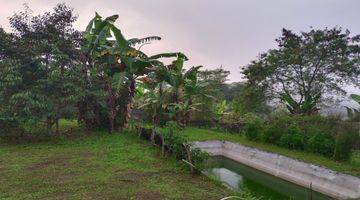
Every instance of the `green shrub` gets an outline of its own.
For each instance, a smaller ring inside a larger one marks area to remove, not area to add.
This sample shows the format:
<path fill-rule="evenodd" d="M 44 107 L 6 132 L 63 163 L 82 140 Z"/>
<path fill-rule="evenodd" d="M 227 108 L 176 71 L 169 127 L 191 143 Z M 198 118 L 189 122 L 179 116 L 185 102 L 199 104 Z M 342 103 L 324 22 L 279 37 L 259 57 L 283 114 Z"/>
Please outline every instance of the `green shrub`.
<path fill-rule="evenodd" d="M 209 159 L 209 154 L 197 148 L 192 148 L 191 154 L 192 158 L 193 164 L 195 167 L 199 172 L 205 169 L 206 165 L 205 161 Z"/>
<path fill-rule="evenodd" d="M 330 134 L 322 133 L 316 133 L 315 135 L 310 138 L 307 142 L 307 150 L 311 152 L 320 154 L 325 156 L 329 158 L 332 158 L 334 153 L 335 142 L 334 137 L 333 138 Z"/>
<path fill-rule="evenodd" d="M 288 129 L 286 133 L 282 135 L 279 141 L 279 145 L 290 149 L 304 149 L 304 146 L 305 138 L 298 126 L 296 124 L 292 124 Z"/>
<path fill-rule="evenodd" d="M 183 134 L 180 133 L 180 129 L 177 124 L 176 122 L 170 121 L 171 122 L 167 122 L 165 127 L 164 128 L 161 132 L 162 136 L 164 137 L 164 141 L 165 145 L 167 145 L 169 149 L 174 155 L 177 159 L 181 159 L 185 158 L 185 156 L 186 152 L 184 151 L 183 144 L 187 142 L 186 139 Z"/>
<path fill-rule="evenodd" d="M 337 116 L 328 116 L 328 117 L 317 115 L 308 116 L 300 115 L 292 116 L 284 112 L 272 113 L 266 124 L 256 116 L 252 114 L 245 117 L 245 125 L 243 131 L 247 139 L 252 140 L 259 140 L 286 148 L 290 149 L 305 150 L 325 156 L 325 157 L 341 161 L 349 159 L 352 149 L 358 148 L 360 143 L 360 136 L 358 132 L 358 125 L 353 123 L 347 123 Z"/>
<path fill-rule="evenodd" d="M 262 140 L 267 143 L 278 144 L 279 144 L 280 139 L 283 135 L 287 133 L 288 127 L 292 124 L 294 124 L 294 121 L 292 117 L 288 114 L 280 111 L 281 112 L 275 112 L 271 115 L 265 130 L 263 134 L 262 135 Z"/>
<path fill-rule="evenodd" d="M 346 123 L 342 123 L 338 130 L 342 130 L 340 131 L 342 132 L 338 131 L 335 142 L 334 159 L 340 161 L 348 160 L 350 157 L 352 149 L 356 150 L 360 141 L 360 136 L 359 131 L 358 124 L 349 122 L 344 122 Z"/>
<path fill-rule="evenodd" d="M 169 121 L 161 132 L 161 134 L 164 138 L 164 142 L 167 147 L 168 147 L 170 152 L 179 160 L 183 159 L 188 160 L 186 148 L 190 148 L 191 150 L 191 156 L 192 164 L 194 165 L 198 172 L 200 172 L 204 167 L 205 166 L 204 161 L 208 159 L 208 155 L 207 153 L 200 150 L 200 149 L 189 146 L 189 142 L 188 140 L 181 131 L 181 130 L 177 124 L 177 123 L 173 121 Z"/>
<path fill-rule="evenodd" d="M 15 132 L 20 132 L 24 131 L 20 128 L 20 125 L 17 120 L 13 119 L 14 118 L 2 117 L 0 114 L 0 136 L 16 134 L 19 134 Z"/>
<path fill-rule="evenodd" d="M 287 126 L 286 122 L 284 122 L 281 120 L 275 120 L 269 122 L 266 127 L 265 130 L 262 135 L 262 140 L 267 143 L 277 144 L 280 139 L 282 136 L 282 135 L 286 133 Z"/>
<path fill-rule="evenodd" d="M 335 141 L 334 159 L 338 161 L 342 161 L 346 160 L 350 157 L 351 153 L 351 138 L 349 134 L 342 134 L 338 136 L 337 137 Z"/>
<path fill-rule="evenodd" d="M 250 140 L 259 140 L 262 132 L 263 132 L 264 123 L 262 119 L 254 114 L 250 113 L 244 116 L 244 120 L 245 124 L 243 132 L 244 132 L 246 138 Z"/>

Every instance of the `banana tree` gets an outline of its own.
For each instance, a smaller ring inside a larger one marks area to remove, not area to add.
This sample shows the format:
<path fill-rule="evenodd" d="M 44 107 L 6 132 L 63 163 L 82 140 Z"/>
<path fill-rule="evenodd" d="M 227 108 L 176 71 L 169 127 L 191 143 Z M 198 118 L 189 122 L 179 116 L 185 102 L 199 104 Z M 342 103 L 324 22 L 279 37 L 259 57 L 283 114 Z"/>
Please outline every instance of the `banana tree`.
<path fill-rule="evenodd" d="M 179 54 L 176 58 L 177 58 L 171 65 L 167 66 L 167 73 L 165 77 L 165 80 L 171 87 L 172 92 L 171 97 L 171 102 L 172 108 L 170 108 L 174 113 L 172 116 L 173 120 L 178 122 L 183 128 L 189 120 L 191 115 L 191 111 L 195 109 L 192 100 L 192 96 L 200 91 L 200 86 L 197 80 L 197 75 L 198 71 L 202 66 L 192 67 L 186 71 L 184 68 L 184 62 L 189 59 L 183 54 Z"/>
<path fill-rule="evenodd" d="M 212 110 L 216 121 L 217 123 L 221 122 L 222 118 L 226 115 L 228 114 L 229 106 L 230 105 L 228 105 L 226 100 L 224 100 L 220 102 L 215 105 Z"/>
<path fill-rule="evenodd" d="M 152 70 L 147 76 L 142 79 L 144 83 L 148 86 L 148 91 L 146 95 L 145 102 L 142 106 L 143 107 L 147 106 L 151 106 L 152 112 L 152 119 L 153 127 L 152 131 L 151 140 L 154 144 L 154 138 L 156 129 L 160 124 L 160 120 L 164 113 L 168 105 L 164 102 L 164 94 L 166 87 L 166 81 L 170 81 L 170 76 L 168 68 L 163 62 L 159 61 L 159 59 L 164 58 L 172 58 L 185 57 L 185 54 L 179 53 L 167 53 L 159 54 L 149 57 L 153 62 L 154 66 L 151 70 Z"/>
<path fill-rule="evenodd" d="M 185 101 L 189 108 L 184 114 L 183 117 L 183 122 L 184 126 L 189 123 L 193 111 L 196 110 L 196 106 L 200 105 L 199 103 L 195 104 L 193 102 L 193 98 L 196 96 L 205 96 L 209 98 L 215 98 L 211 96 L 203 93 L 204 89 L 208 84 L 204 82 L 199 82 L 198 79 L 198 71 L 201 66 L 192 69 L 190 73 L 185 80 L 184 85 L 184 97 Z"/>
<path fill-rule="evenodd" d="M 116 105 L 116 100 L 119 96 L 118 90 L 122 87 L 124 87 L 126 91 L 125 103 L 123 109 L 123 122 L 122 126 L 126 127 L 130 118 L 130 114 L 132 108 L 135 91 L 136 78 L 145 74 L 148 72 L 149 68 L 153 67 L 153 60 L 148 58 L 145 53 L 140 51 L 140 47 L 136 50 L 135 45 L 142 45 L 154 40 L 160 40 L 161 38 L 157 36 L 152 36 L 139 39 L 137 38 L 126 40 L 119 29 L 114 24 L 118 17 L 118 15 L 114 15 L 103 19 L 97 12 L 95 16 L 89 23 L 84 34 L 85 43 L 83 46 L 83 50 L 87 52 L 93 59 L 93 64 L 104 65 L 107 67 L 107 85 L 106 90 L 108 94 L 107 103 L 109 112 L 110 132 L 114 130 L 116 116 L 119 109 L 120 109 L 118 105 Z M 117 88 L 113 88 L 114 76 L 119 83 Z"/>
<path fill-rule="evenodd" d="M 347 110 L 348 119 L 351 121 L 356 121 L 356 122 L 360 121 L 360 109 L 352 108 L 345 106 L 345 107 Z M 360 105 L 360 95 L 355 94 L 351 94 L 350 97 L 351 99 Z"/>
<path fill-rule="evenodd" d="M 287 93 L 283 93 L 285 94 L 282 94 L 281 99 L 285 104 L 287 108 L 290 112 L 292 114 L 304 114 L 311 115 L 317 113 L 318 109 L 316 106 L 321 96 L 320 93 L 313 96 L 307 95 L 303 101 L 298 102 L 292 98 L 292 96 Z"/>
<path fill-rule="evenodd" d="M 147 86 L 147 91 L 144 95 L 144 101 L 142 105 L 138 108 L 150 107 L 152 111 L 152 125 L 153 125 L 151 137 L 151 142 L 155 144 L 155 135 L 156 129 L 159 125 L 162 112 L 166 107 L 166 104 L 164 104 L 163 99 L 163 82 L 157 82 L 157 78 L 155 77 L 153 73 L 152 73 L 142 79 L 143 83 Z"/>

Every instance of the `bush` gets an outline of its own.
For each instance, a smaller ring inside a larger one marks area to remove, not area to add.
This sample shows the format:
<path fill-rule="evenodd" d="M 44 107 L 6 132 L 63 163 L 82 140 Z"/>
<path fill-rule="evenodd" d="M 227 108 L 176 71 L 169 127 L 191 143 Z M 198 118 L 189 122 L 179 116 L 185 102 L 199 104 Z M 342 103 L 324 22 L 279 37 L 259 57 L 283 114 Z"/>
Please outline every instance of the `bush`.
<path fill-rule="evenodd" d="M 272 113 L 266 124 L 254 114 L 247 115 L 244 119 L 245 119 L 244 133 L 247 139 L 252 140 L 256 140 L 260 139 L 264 142 L 273 144 L 290 149 L 305 150 L 325 156 L 325 157 L 340 161 L 347 160 L 350 156 L 352 149 L 357 149 L 360 145 L 360 136 L 358 130 L 358 124 L 346 122 L 337 116 L 329 116 L 327 117 L 319 115 L 306 116 L 300 115 L 292 116 L 284 112 Z"/>
<path fill-rule="evenodd" d="M 244 132 L 246 138 L 250 140 L 259 140 L 262 132 L 263 132 L 264 123 L 262 119 L 254 114 L 249 113 L 244 116 L 244 120 L 245 124 L 243 132 Z"/>
<path fill-rule="evenodd" d="M 279 145 L 290 149 L 304 149 L 305 138 L 298 126 L 296 124 L 292 124 L 288 129 L 286 133 L 282 135 L 279 141 Z"/>
<path fill-rule="evenodd" d="M 307 146 L 306 149 L 311 152 L 320 154 L 325 156 L 329 158 L 332 158 L 334 154 L 335 141 L 333 137 L 329 134 L 323 133 L 316 133 L 315 135 L 310 138 L 307 142 Z"/>
<path fill-rule="evenodd" d="M 20 132 L 21 134 L 23 131 L 20 127 L 20 125 L 17 120 L 16 120 L 12 118 L 2 117 L 0 114 L 0 137 L 3 136 L 7 136 L 15 134 L 15 135 L 19 133 Z M 17 131 L 18 133 L 16 133 Z"/>
<path fill-rule="evenodd" d="M 356 148 L 360 140 L 360 137 L 358 125 L 359 124 L 349 122 L 343 123 L 342 124 L 339 129 L 337 129 L 342 131 L 338 133 L 336 137 L 335 142 L 334 159 L 338 161 L 343 161 L 349 159 L 351 154 L 352 149 L 356 150 Z"/>
<path fill-rule="evenodd" d="M 281 140 L 283 140 L 290 137 L 288 135 L 284 136 L 283 135 L 287 134 L 288 130 L 291 125 L 295 125 L 297 124 L 295 119 L 287 113 L 283 112 L 281 110 L 276 112 L 275 112 L 271 115 L 267 125 L 265 131 L 262 136 L 262 140 L 265 142 L 275 144 L 280 144 L 280 140 L 282 136 L 284 138 Z"/>
<path fill-rule="evenodd" d="M 282 118 L 272 119 L 271 119 L 267 125 L 265 130 L 263 134 L 262 135 L 262 140 L 267 143 L 277 144 L 280 139 L 287 131 L 287 125 L 289 120 L 288 117 L 280 117 Z"/>
<path fill-rule="evenodd" d="M 165 127 L 163 131 L 161 133 L 164 139 L 164 143 L 166 144 L 169 149 L 170 152 L 174 154 L 177 159 L 182 159 L 186 157 L 186 152 L 184 151 L 183 144 L 187 142 L 186 139 L 183 134 L 180 134 L 180 129 L 176 122 L 170 121 L 171 122 L 167 122 Z"/>
<path fill-rule="evenodd" d="M 192 148 L 191 153 L 193 164 L 198 171 L 199 172 L 205 169 L 206 165 L 205 161 L 209 159 L 209 154 L 197 148 Z"/>
<path fill-rule="evenodd" d="M 341 134 L 336 138 L 335 142 L 334 159 L 338 161 L 342 161 L 346 160 L 350 157 L 351 153 L 351 138 L 349 134 Z"/>
<path fill-rule="evenodd" d="M 204 161 L 208 159 L 208 155 L 207 153 L 200 150 L 200 149 L 189 146 L 189 142 L 187 138 L 182 133 L 181 135 L 181 130 L 177 124 L 176 122 L 170 121 L 171 122 L 167 122 L 165 127 L 161 132 L 161 134 L 164 138 L 164 143 L 168 148 L 171 153 L 179 160 L 184 159 L 188 161 L 186 148 L 190 148 L 191 150 L 191 157 L 192 163 L 195 167 L 198 172 L 200 172 L 204 167 Z"/>

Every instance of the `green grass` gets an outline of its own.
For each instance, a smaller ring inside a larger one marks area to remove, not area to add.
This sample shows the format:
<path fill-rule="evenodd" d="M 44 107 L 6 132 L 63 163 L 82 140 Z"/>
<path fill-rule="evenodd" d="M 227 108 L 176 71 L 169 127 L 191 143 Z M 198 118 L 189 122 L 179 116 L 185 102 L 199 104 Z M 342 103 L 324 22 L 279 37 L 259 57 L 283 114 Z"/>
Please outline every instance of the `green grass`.
<path fill-rule="evenodd" d="M 340 172 L 356 176 L 360 176 L 360 151 L 354 152 L 350 160 L 346 162 L 337 162 L 324 157 L 323 156 L 307 152 L 287 149 L 272 145 L 259 142 L 250 141 L 241 135 L 237 134 L 234 134 L 212 130 L 190 127 L 185 130 L 185 133 L 191 141 L 220 140 L 229 141 L 264 150 L 270 152 L 276 153 L 290 157 L 300 160 L 318 165 Z"/>
<path fill-rule="evenodd" d="M 60 139 L 53 141 L 29 144 L 0 144 L 0 200 L 25 199 L 145 199 L 149 200 L 154 199 L 218 199 L 233 194 L 233 192 L 202 175 L 191 175 L 182 164 L 171 157 L 162 157 L 158 149 L 141 140 L 129 131 L 118 134 L 109 134 L 105 132 L 98 132 L 86 137 Z"/>

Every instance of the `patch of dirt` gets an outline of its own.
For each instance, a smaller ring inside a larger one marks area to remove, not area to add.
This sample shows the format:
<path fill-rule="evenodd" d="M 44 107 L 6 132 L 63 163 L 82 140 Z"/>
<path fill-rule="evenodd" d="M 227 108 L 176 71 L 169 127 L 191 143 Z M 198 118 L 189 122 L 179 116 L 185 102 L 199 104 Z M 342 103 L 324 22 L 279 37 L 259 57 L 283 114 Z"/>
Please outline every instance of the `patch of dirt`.
<path fill-rule="evenodd" d="M 56 183 L 59 184 L 65 184 L 70 182 L 76 177 L 80 175 L 75 173 L 69 173 L 71 174 L 66 174 L 60 175 L 56 177 Z"/>
<path fill-rule="evenodd" d="M 150 177 L 154 175 L 156 173 L 149 173 L 136 171 L 130 170 L 131 171 L 127 171 L 121 172 L 122 171 L 117 171 L 117 174 L 116 179 L 121 181 L 128 182 L 138 182 L 148 177 Z"/>
<path fill-rule="evenodd" d="M 87 151 L 85 151 L 78 154 L 83 158 L 90 158 L 95 156 L 95 153 Z"/>
<path fill-rule="evenodd" d="M 62 167 L 67 167 L 71 165 L 71 160 L 75 155 L 58 155 L 60 156 L 55 156 L 49 157 L 38 163 L 33 164 L 27 167 L 26 169 L 29 170 L 36 170 L 43 169 L 47 168 L 51 166 Z M 84 163 L 81 164 L 87 164 L 89 160 L 95 157 L 95 154 L 92 152 L 84 151 L 77 154 L 76 155 L 79 155 L 83 161 L 82 162 Z"/>
<path fill-rule="evenodd" d="M 132 199 L 137 200 L 159 200 L 166 199 L 160 192 L 144 190 L 137 192 L 134 198 L 130 198 Z"/>
<path fill-rule="evenodd" d="M 52 166 L 56 166 L 65 167 L 70 165 L 71 156 L 53 156 L 55 157 L 50 157 L 38 163 L 33 164 L 27 167 L 26 169 L 29 170 L 36 170 L 48 168 L 48 167 L 54 165 Z"/>
<path fill-rule="evenodd" d="M 50 194 L 50 195 L 40 199 L 44 200 L 60 200 L 71 199 L 71 194 L 67 192 L 63 191 L 58 191 L 60 192 L 55 192 Z"/>

